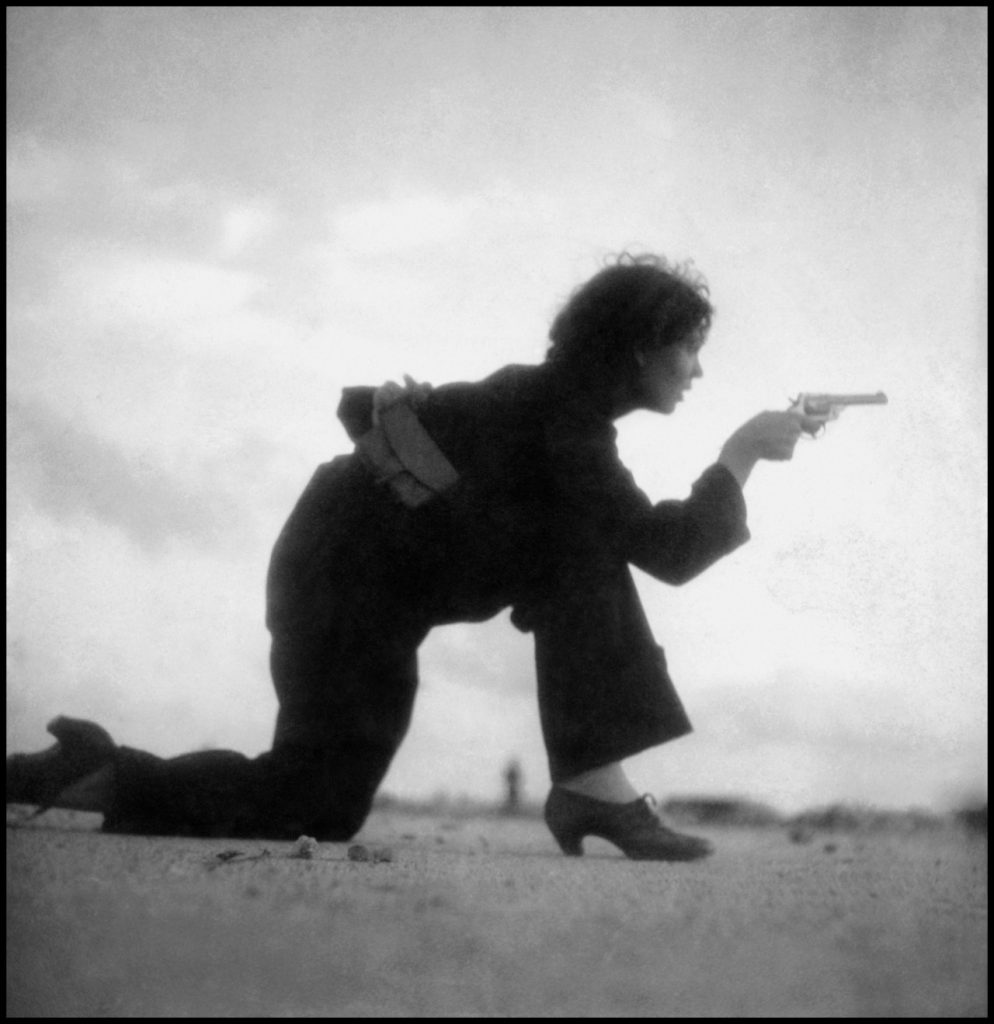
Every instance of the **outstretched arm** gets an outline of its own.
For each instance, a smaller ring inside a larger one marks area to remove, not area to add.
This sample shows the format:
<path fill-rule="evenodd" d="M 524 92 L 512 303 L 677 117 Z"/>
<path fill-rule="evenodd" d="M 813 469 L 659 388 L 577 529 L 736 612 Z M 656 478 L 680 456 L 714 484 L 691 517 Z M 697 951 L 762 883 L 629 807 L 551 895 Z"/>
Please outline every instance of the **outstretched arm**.
<path fill-rule="evenodd" d="M 679 585 L 689 580 L 749 539 L 744 499 L 736 477 L 727 467 L 712 464 L 694 485 L 688 499 L 652 503 L 617 457 L 613 431 L 584 430 L 581 423 L 559 424 L 549 431 L 548 439 L 559 514 L 559 542 L 575 550 L 577 559 L 625 560 L 664 582 Z"/>

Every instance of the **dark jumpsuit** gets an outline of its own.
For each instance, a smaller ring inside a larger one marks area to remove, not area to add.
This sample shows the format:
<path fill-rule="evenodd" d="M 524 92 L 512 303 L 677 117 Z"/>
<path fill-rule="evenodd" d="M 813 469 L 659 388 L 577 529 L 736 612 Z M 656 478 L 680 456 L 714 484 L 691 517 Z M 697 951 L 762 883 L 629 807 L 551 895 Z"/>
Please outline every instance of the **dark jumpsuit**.
<path fill-rule="evenodd" d="M 454 488 L 415 509 L 407 506 L 353 453 L 318 467 L 275 544 L 267 582 L 267 625 L 272 635 L 271 671 L 280 705 L 272 750 L 253 759 L 230 751 L 206 751 L 166 760 L 121 747 L 116 762 L 117 795 L 103 825 L 106 831 L 168 834 L 345 840 L 358 831 L 409 724 L 417 685 L 417 650 L 434 625 L 488 619 L 509 606 L 515 626 L 534 633 L 541 724 L 554 783 L 686 734 L 691 728 L 643 612 L 629 564 L 673 585 L 687 581 L 748 539 L 742 493 L 733 476 L 719 464 L 706 469 L 685 501 L 650 502 L 618 459 L 612 420 L 551 365 L 506 367 L 479 383 L 440 386 L 417 401 L 417 417 L 460 476 Z M 372 427 L 373 388 L 350 388 L 344 394 L 338 413 L 354 440 Z"/>

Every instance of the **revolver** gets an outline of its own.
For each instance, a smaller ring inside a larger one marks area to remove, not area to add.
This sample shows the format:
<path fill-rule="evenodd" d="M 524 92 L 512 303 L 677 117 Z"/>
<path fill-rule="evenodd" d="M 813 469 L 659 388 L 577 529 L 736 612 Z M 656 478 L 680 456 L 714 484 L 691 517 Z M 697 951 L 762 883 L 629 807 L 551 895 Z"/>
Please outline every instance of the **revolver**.
<path fill-rule="evenodd" d="M 886 405 L 888 400 L 885 392 L 879 391 L 872 394 L 801 393 L 795 398 L 791 400 L 790 411 L 820 421 L 814 429 L 806 429 L 814 438 L 824 431 L 826 423 L 838 418 L 843 408 L 854 405 Z"/>

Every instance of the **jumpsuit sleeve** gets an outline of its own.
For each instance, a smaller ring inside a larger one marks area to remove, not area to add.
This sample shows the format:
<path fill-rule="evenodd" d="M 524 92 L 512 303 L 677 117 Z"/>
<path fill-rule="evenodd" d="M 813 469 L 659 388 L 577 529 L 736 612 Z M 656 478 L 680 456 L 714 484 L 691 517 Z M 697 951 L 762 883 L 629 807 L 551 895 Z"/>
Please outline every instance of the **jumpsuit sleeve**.
<path fill-rule="evenodd" d="M 691 495 L 683 501 L 663 501 L 656 504 L 647 515 L 630 522 L 627 534 L 629 561 L 659 579 L 676 585 L 689 581 L 749 539 L 744 498 L 739 484 L 724 466 L 715 464 L 707 468 L 692 487 Z"/>
<path fill-rule="evenodd" d="M 626 561 L 662 581 L 677 585 L 687 582 L 749 539 L 743 494 L 735 478 L 720 464 L 711 465 L 694 484 L 688 499 L 663 501 L 653 504 L 635 482 L 631 473 L 620 461 L 615 444 L 616 432 L 609 424 L 582 423 L 576 418 L 550 425 L 546 438 L 551 470 L 560 507 L 556 529 L 566 546 L 589 557 Z"/>

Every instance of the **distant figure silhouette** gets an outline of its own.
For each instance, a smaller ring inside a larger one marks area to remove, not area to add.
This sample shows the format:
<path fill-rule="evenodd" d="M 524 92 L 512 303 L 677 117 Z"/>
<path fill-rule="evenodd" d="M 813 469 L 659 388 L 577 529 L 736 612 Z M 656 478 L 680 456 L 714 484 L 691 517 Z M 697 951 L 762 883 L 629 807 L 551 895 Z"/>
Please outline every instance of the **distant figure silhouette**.
<path fill-rule="evenodd" d="M 504 772 L 504 779 L 506 787 L 505 801 L 502 809 L 505 814 L 514 815 L 520 813 L 521 805 L 521 794 L 522 772 L 520 762 L 513 758 L 507 765 Z"/>
<path fill-rule="evenodd" d="M 584 836 L 602 836 L 636 859 L 692 860 L 710 853 L 710 843 L 664 827 L 649 796 L 640 797 L 623 771 L 621 760 L 690 732 L 690 725 L 642 607 L 630 565 L 672 585 L 688 582 L 749 539 L 742 487 L 758 459 L 790 460 L 802 429 L 816 430 L 821 421 L 793 412 L 761 412 L 735 431 L 683 501 L 650 502 L 617 456 L 615 421 L 639 409 L 672 415 L 701 374 L 700 354 L 713 316 L 707 288 L 700 276 L 657 257 L 625 255 L 580 286 L 555 318 L 544 363 L 506 366 L 477 383 L 346 388 L 338 412 L 356 450 L 318 467 L 276 542 L 268 572 L 266 622 L 272 637 L 270 667 L 279 705 L 272 750 L 253 759 L 231 751 L 198 752 L 167 760 L 117 745 L 95 724 L 59 717 L 48 727 L 60 743 L 45 752 L 8 757 L 7 801 L 101 811 L 108 832 L 344 841 L 359 831 L 410 722 L 418 680 L 417 651 L 435 625 L 487 620 L 509 606 L 515 627 L 534 636 L 540 717 L 553 784 L 544 820 L 565 854 L 580 855 Z M 519 800 L 520 774 L 507 774 L 509 802 Z"/>

